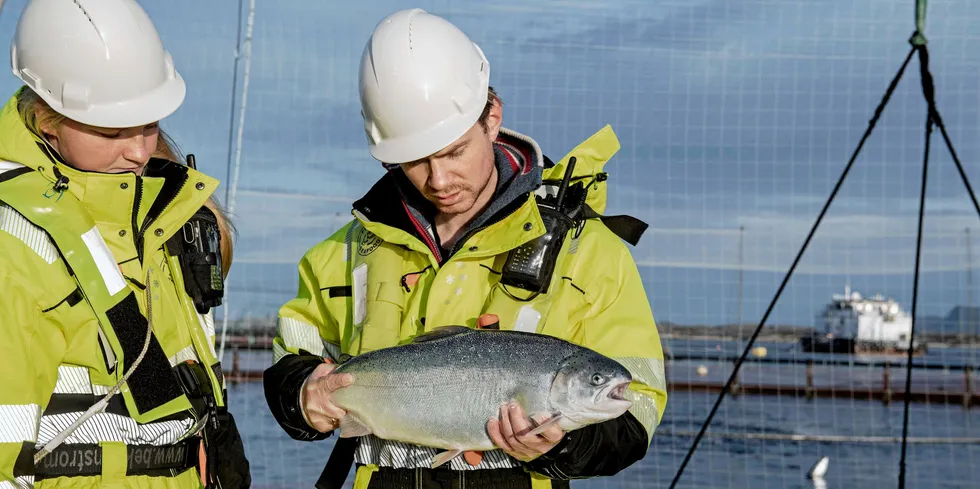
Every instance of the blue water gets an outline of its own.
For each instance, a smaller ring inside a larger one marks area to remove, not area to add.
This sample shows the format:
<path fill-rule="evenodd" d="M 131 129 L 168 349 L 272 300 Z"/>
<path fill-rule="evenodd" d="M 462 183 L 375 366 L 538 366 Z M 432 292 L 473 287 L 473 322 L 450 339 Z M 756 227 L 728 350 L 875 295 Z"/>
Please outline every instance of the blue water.
<path fill-rule="evenodd" d="M 807 470 L 823 456 L 831 458 L 825 488 L 897 488 L 901 448 L 899 442 L 870 443 L 742 439 L 722 438 L 712 434 L 823 435 L 881 437 L 901 437 L 903 404 L 894 402 L 886 406 L 880 402 L 819 398 L 811 401 L 785 396 L 726 396 L 679 482 L 677 488 L 813 488 L 813 483 L 806 478 Z M 239 421 L 252 467 L 255 488 L 311 486 L 319 475 L 333 445 L 333 438 L 318 442 L 291 441 L 276 424 L 266 406 L 260 382 L 232 385 L 230 391 L 232 410 Z M 574 481 L 573 488 L 661 488 L 668 487 L 718 395 L 674 391 L 670 396 L 665 417 L 645 458 L 614 477 Z M 980 458 L 980 444 L 908 444 L 906 488 L 976 488 L 980 479 L 980 468 L 970 461 Z M 909 437 L 980 439 L 980 406 L 967 410 L 958 405 L 911 404 Z M 717 355 L 716 344 L 725 345 L 723 350 L 734 350 L 728 343 L 709 340 L 665 341 L 674 353 Z M 247 352 L 241 356 L 241 368 L 262 368 L 271 358 L 270 352 Z M 947 361 L 955 356 L 970 358 L 970 351 L 931 351 L 929 354 Z M 674 367 L 672 379 L 686 370 Z M 777 344 L 769 344 L 770 353 Z"/>

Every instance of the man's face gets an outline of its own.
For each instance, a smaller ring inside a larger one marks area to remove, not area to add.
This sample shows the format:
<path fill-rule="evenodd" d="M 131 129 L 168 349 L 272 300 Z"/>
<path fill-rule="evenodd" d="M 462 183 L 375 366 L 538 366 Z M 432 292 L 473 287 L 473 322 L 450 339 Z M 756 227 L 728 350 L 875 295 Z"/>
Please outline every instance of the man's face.
<path fill-rule="evenodd" d="M 438 152 L 425 158 L 400 165 L 407 177 L 426 199 L 433 203 L 440 213 L 448 215 L 459 215 L 477 211 L 487 204 L 494 191 L 496 171 L 494 160 L 493 143 L 496 139 L 499 130 L 501 118 L 501 107 L 496 103 L 487 120 L 487 130 L 478 121 L 466 133 L 449 145 Z"/>

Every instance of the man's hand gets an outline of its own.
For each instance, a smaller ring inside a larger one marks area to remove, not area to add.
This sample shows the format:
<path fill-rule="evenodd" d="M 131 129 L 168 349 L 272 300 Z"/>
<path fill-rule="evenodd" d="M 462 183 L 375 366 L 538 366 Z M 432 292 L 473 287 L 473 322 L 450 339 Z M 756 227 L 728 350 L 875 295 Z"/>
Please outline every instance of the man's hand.
<path fill-rule="evenodd" d="M 549 419 L 547 415 L 539 415 L 535 418 L 528 418 L 522 407 L 515 403 L 503 404 L 500 409 L 499 420 L 491 418 L 488 423 L 487 427 L 489 435 L 494 444 L 511 456 L 525 462 L 532 460 L 545 453 L 559 443 L 565 433 L 557 424 L 552 425 L 540 433 L 531 435 L 526 434 Z"/>
<path fill-rule="evenodd" d="M 353 377 L 349 374 L 331 374 L 338 365 L 330 363 L 325 363 L 316 367 L 304 386 L 300 400 L 304 415 L 310 426 L 319 431 L 325 433 L 333 430 L 339 427 L 340 419 L 346 415 L 346 411 L 334 405 L 331 401 L 331 396 L 334 391 L 353 384 Z"/>

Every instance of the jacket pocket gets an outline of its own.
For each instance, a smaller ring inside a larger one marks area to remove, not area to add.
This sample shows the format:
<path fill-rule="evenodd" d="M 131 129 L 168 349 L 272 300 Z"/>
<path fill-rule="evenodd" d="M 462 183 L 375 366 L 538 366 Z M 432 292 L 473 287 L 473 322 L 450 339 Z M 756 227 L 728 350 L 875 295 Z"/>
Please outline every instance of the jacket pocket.
<path fill-rule="evenodd" d="M 404 291 L 397 282 L 383 281 L 368 284 L 367 291 L 365 316 L 361 332 L 360 353 L 371 351 L 395 345 L 399 342 L 404 309 L 403 303 L 405 295 Z"/>

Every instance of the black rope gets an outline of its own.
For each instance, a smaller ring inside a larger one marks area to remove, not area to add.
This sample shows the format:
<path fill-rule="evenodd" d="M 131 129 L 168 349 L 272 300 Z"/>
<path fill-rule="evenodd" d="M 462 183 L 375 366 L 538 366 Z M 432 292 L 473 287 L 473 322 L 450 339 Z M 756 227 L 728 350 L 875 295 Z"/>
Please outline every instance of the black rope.
<path fill-rule="evenodd" d="M 904 489 L 905 485 L 907 443 L 910 397 L 912 357 L 912 344 L 914 340 L 920 254 L 928 161 L 931 135 L 933 125 L 939 127 L 945 143 L 956 166 L 962 181 L 966 188 L 979 218 L 980 216 L 980 205 L 944 125 L 935 101 L 935 89 L 932 75 L 929 69 L 929 55 L 925 42 L 915 43 L 916 34 L 911 41 L 919 53 L 922 90 L 927 103 L 927 118 L 925 140 L 925 152 L 923 158 L 923 170 L 917 241 L 915 277 L 915 282 L 913 287 L 912 328 L 906 368 L 906 391 L 904 407 L 901 458 L 898 489 Z"/>
<path fill-rule="evenodd" d="M 933 122 L 939 128 L 952 158 L 957 168 L 962 181 L 964 184 L 973 204 L 979 218 L 980 216 L 980 205 L 973 189 L 950 139 L 938 110 L 935 106 L 935 102 L 933 98 L 929 103 L 932 111 Z M 931 75 L 926 71 L 927 74 L 931 84 Z"/>
<path fill-rule="evenodd" d="M 907 354 L 902 437 L 899 480 L 898 485 L 899 489 L 904 489 L 905 485 L 907 441 L 910 400 L 913 348 L 914 342 L 917 313 L 919 282 L 921 258 L 922 236 L 927 185 L 927 178 L 933 118 L 932 105 L 931 103 L 926 119 L 923 159 L 917 231 L 911 314 L 911 329 Z M 913 48 L 918 50 L 922 75 L 923 91 L 926 95 L 927 100 L 931 99 L 932 91 L 931 83 L 926 83 L 927 65 L 927 57 L 925 44 Z"/>
<path fill-rule="evenodd" d="M 829 196 L 803 244 L 763 316 L 736 363 L 724 387 L 705 421 L 702 425 L 689 450 L 669 487 L 674 488 L 679 480 L 710 423 L 717 411 L 726 394 L 730 389 L 742 364 L 745 360 L 761 330 L 786 286 L 812 238 L 860 152 L 869 137 L 916 50 L 914 46 L 908 54 L 904 62 L 889 85 L 865 132 Z"/>

